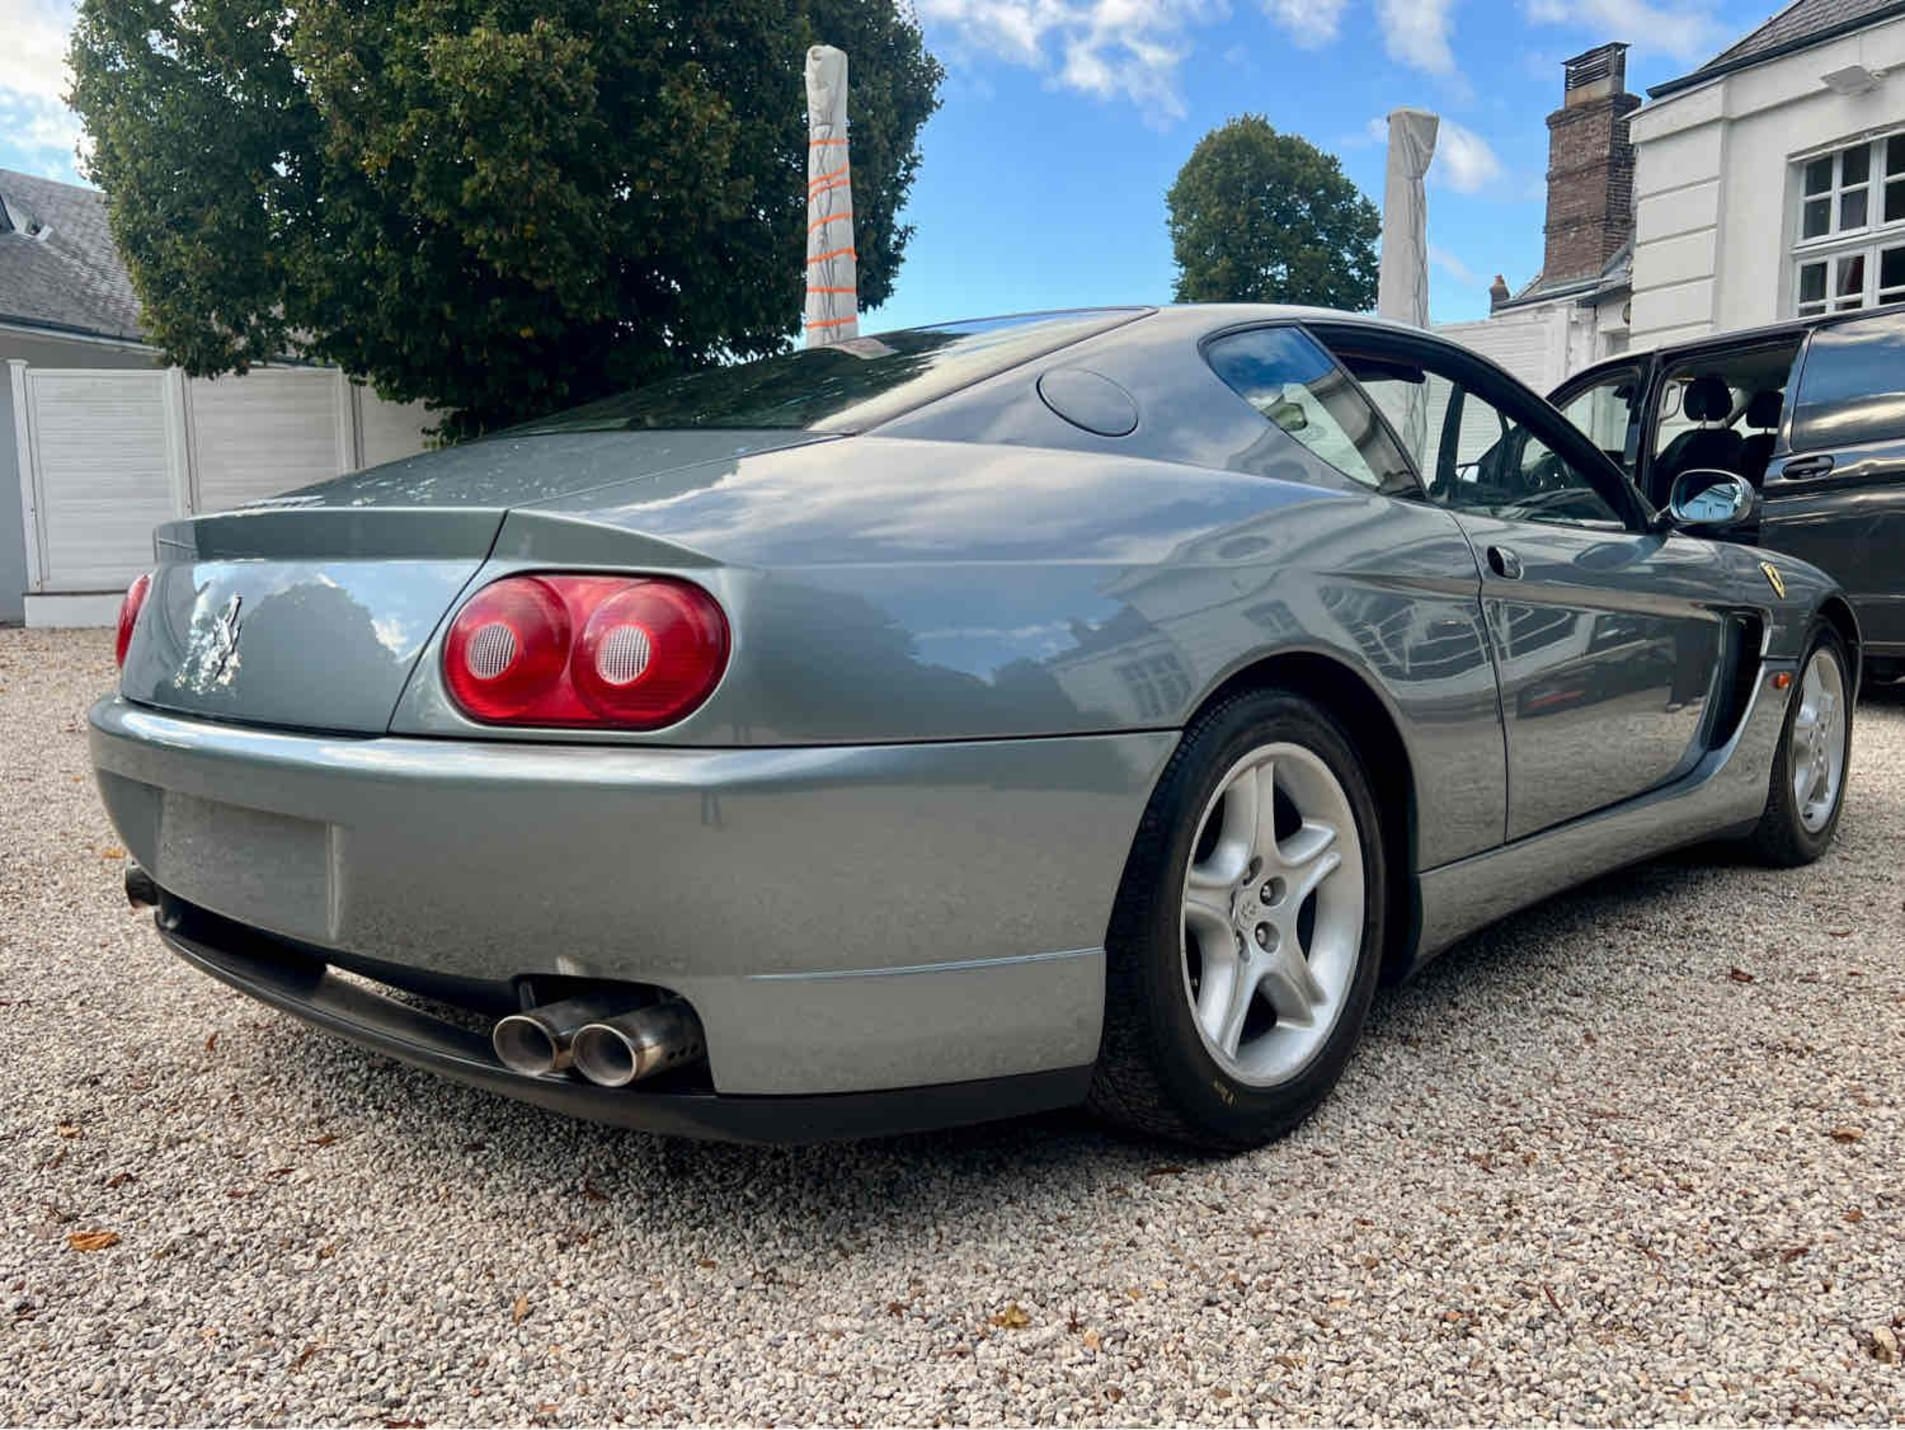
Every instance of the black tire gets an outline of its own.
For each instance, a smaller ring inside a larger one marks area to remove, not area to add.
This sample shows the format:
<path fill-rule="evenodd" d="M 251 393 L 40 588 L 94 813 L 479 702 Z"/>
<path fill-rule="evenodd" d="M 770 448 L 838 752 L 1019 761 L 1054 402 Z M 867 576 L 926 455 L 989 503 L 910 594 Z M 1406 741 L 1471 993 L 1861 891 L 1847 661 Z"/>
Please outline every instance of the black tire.
<path fill-rule="evenodd" d="M 1793 868 L 1811 864 L 1821 857 L 1833 839 L 1842 814 L 1850 770 L 1854 708 L 1852 675 L 1844 641 L 1831 626 L 1817 624 L 1799 666 L 1799 675 L 1791 692 L 1771 770 L 1767 801 L 1759 823 L 1747 841 L 1756 859 L 1772 867 Z M 1792 786 L 1792 730 L 1800 709 L 1804 672 L 1819 652 L 1827 651 L 1838 664 L 1844 695 L 1845 762 L 1838 789 L 1837 802 L 1825 824 L 1817 831 L 1806 829 Z"/>
<path fill-rule="evenodd" d="M 1217 1151 L 1241 1150 L 1263 1144 L 1292 1130 L 1322 1101 L 1337 1081 L 1360 1035 L 1380 973 L 1387 921 L 1387 869 L 1377 807 L 1361 761 L 1339 722 L 1315 702 L 1281 690 L 1264 689 L 1229 696 L 1204 712 L 1188 727 L 1149 802 L 1125 869 L 1108 934 L 1105 1021 L 1090 1103 L 1098 1113 L 1126 1128 Z M 1279 1085 L 1261 1088 L 1234 1079 L 1214 1060 L 1199 1034 L 1185 986 L 1182 942 L 1182 891 L 1201 817 L 1229 769 L 1254 749 L 1281 741 L 1300 745 L 1324 761 L 1347 796 L 1356 822 L 1365 880 L 1363 930 L 1356 966 L 1337 1024 L 1303 1067 Z"/>

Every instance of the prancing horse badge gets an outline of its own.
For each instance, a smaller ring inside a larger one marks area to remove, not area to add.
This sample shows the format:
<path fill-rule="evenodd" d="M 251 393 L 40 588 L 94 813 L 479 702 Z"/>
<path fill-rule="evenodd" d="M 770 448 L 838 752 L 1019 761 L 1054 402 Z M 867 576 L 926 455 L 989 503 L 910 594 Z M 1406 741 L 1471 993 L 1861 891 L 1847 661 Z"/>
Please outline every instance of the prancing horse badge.
<path fill-rule="evenodd" d="M 1774 564 L 1768 561 L 1761 561 L 1758 566 L 1777 595 L 1783 599 L 1787 594 L 1786 588 L 1782 575 Z"/>

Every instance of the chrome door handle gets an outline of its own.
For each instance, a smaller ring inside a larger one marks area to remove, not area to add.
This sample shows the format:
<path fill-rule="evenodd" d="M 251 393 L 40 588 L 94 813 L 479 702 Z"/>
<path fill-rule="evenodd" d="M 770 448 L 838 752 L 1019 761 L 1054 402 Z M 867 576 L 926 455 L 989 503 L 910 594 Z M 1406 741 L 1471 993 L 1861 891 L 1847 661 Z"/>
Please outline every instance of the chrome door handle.
<path fill-rule="evenodd" d="M 1780 474 L 1783 479 L 1800 479 L 1825 475 L 1831 471 L 1834 465 L 1834 458 L 1829 454 L 1808 457 L 1794 458 L 1785 463 Z"/>
<path fill-rule="evenodd" d="M 1522 560 L 1510 549 L 1498 546 L 1491 546 L 1487 548 L 1486 556 L 1489 567 L 1494 574 L 1504 580 L 1520 580 L 1524 573 Z"/>

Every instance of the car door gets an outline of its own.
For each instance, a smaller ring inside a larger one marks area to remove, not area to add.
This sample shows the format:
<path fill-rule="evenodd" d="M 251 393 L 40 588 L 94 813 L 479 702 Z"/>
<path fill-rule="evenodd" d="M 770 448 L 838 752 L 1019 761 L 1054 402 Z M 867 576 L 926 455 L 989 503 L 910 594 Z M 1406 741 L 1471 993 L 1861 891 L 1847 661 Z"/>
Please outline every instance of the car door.
<path fill-rule="evenodd" d="M 1792 410 L 1764 484 L 1760 544 L 1814 563 L 1837 579 L 1852 598 L 1871 655 L 1905 655 L 1905 442 L 1905 314 L 1895 312 L 1821 327 L 1814 332 L 1798 371 Z"/>
<path fill-rule="evenodd" d="M 1615 466 L 1546 404 L 1490 364 L 1436 339 L 1343 328 L 1321 334 L 1386 415 L 1417 462 L 1431 496 L 1454 515 L 1478 555 L 1502 705 L 1509 791 L 1505 838 L 1515 840 L 1644 793 L 1687 772 L 1706 747 L 1708 713 L 1727 633 L 1717 594 L 1725 589 L 1720 552 L 1706 542 L 1646 531 L 1646 512 Z"/>
<path fill-rule="evenodd" d="M 1563 384 L 1552 393 L 1548 401 L 1611 461 L 1633 478 L 1639 445 L 1639 416 L 1652 362 L 1643 356 L 1602 365 Z"/>

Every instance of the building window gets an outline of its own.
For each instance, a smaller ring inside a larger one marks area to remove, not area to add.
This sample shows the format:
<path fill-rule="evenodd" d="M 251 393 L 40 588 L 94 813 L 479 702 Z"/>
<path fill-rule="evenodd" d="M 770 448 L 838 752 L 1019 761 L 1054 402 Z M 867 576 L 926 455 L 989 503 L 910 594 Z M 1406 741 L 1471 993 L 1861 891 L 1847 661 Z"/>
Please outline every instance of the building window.
<path fill-rule="evenodd" d="M 1809 316 L 1905 300 L 1905 133 L 1862 142 L 1799 164 L 1799 207 L 1794 262 L 1794 313 Z"/>

